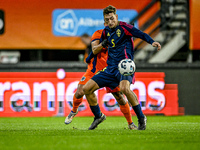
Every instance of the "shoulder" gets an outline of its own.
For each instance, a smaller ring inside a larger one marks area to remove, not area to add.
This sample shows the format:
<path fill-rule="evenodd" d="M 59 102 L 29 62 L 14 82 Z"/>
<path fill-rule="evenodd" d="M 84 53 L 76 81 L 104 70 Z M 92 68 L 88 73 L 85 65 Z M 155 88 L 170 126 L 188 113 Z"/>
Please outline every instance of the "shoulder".
<path fill-rule="evenodd" d="M 98 30 L 94 32 L 92 36 L 93 36 L 97 35 L 102 34 L 103 29 L 99 30 Z"/>
<path fill-rule="evenodd" d="M 91 39 L 92 41 L 99 40 L 103 31 L 103 29 L 99 30 L 98 30 L 94 32 Z"/>
<path fill-rule="evenodd" d="M 125 22 L 121 21 L 119 22 L 119 26 L 128 27 L 129 28 L 133 28 L 134 26 Z"/>
<path fill-rule="evenodd" d="M 97 34 L 102 34 L 103 30 L 104 29 L 101 29 L 94 32 Z"/>

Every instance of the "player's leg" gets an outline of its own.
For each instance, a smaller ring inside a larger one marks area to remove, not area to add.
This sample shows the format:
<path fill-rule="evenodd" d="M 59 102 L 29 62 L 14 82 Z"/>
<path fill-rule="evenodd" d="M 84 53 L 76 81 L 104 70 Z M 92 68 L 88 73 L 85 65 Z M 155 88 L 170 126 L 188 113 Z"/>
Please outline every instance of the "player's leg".
<path fill-rule="evenodd" d="M 78 85 L 77 90 L 74 95 L 73 98 L 73 106 L 71 111 L 68 116 L 67 116 L 65 120 L 65 124 L 68 124 L 72 122 L 72 120 L 78 112 L 78 108 L 82 102 L 83 100 L 84 93 L 83 91 L 83 87 L 91 78 L 94 74 L 95 73 L 93 73 L 88 69 L 81 79 Z"/>
<path fill-rule="evenodd" d="M 132 118 L 131 111 L 130 113 L 130 108 L 128 103 L 125 99 L 123 94 L 121 94 L 123 93 L 119 91 L 117 92 L 112 93 L 115 98 L 117 101 L 120 107 L 120 109 L 126 119 L 127 120 L 129 129 L 137 129 L 137 126 L 133 123 Z"/>
<path fill-rule="evenodd" d="M 145 115 L 143 113 L 140 105 L 138 101 L 137 97 L 134 92 L 130 90 L 130 81 L 128 80 L 123 80 L 121 81 L 120 82 L 120 89 L 126 96 L 129 102 L 131 103 L 132 107 L 134 110 L 137 116 L 138 120 L 138 129 L 141 130 L 145 130 L 146 128 L 146 120 L 147 120 Z"/>
<path fill-rule="evenodd" d="M 98 125 L 99 124 L 105 120 L 106 118 L 106 117 L 102 112 L 101 114 L 100 108 L 97 101 L 97 98 L 94 92 L 95 90 L 99 89 L 99 87 L 97 83 L 93 80 L 92 79 L 90 80 L 84 85 L 83 90 L 88 102 L 90 106 L 90 108 L 95 117 L 94 116 L 94 120 L 93 122 L 89 128 L 89 130 L 91 130 L 95 129 Z"/>
<path fill-rule="evenodd" d="M 95 90 L 99 89 L 99 87 L 97 83 L 91 79 L 83 86 L 83 90 L 88 102 L 90 105 L 90 106 L 94 106 L 98 104 L 97 101 L 96 95 L 94 93 Z"/>
<path fill-rule="evenodd" d="M 73 97 L 73 107 L 71 111 L 68 116 L 67 116 L 65 120 L 65 124 L 69 124 L 73 121 L 72 120 L 78 112 L 78 108 L 80 105 L 82 103 L 84 94 L 83 89 L 83 84 L 79 84 L 77 88 L 77 90 Z"/>
<path fill-rule="evenodd" d="M 78 107 L 79 107 L 83 100 L 84 92 L 83 91 L 83 87 L 84 85 L 83 84 L 79 84 L 76 92 L 74 95 L 73 100 L 73 106 L 72 110 L 73 112 L 77 112 L 78 111 Z"/>

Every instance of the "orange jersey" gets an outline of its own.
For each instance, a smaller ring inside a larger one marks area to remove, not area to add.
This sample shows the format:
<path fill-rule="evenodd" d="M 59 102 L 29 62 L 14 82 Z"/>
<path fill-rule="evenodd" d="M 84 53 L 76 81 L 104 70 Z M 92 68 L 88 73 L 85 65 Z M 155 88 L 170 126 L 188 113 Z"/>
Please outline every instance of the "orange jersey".
<path fill-rule="evenodd" d="M 100 53 L 99 53 L 93 57 L 88 65 L 87 71 L 86 72 L 81 79 L 82 80 L 78 83 L 81 84 L 85 85 L 97 72 L 101 70 L 107 66 L 107 62 L 106 64 L 108 54 L 107 49 L 103 48 Z M 92 35 L 91 42 L 92 42 L 96 40 L 100 40 L 101 35 L 103 30 L 98 30 Z"/>
<path fill-rule="evenodd" d="M 93 57 L 88 65 L 88 70 L 89 70 L 94 73 L 99 72 L 97 71 L 101 70 L 107 66 L 107 62 L 106 64 L 108 54 L 107 49 L 103 48 L 101 51 L 101 52 L 94 56 L 94 59 Z M 103 30 L 97 30 L 92 36 L 91 40 L 92 42 L 96 40 L 100 40 L 101 36 Z"/>

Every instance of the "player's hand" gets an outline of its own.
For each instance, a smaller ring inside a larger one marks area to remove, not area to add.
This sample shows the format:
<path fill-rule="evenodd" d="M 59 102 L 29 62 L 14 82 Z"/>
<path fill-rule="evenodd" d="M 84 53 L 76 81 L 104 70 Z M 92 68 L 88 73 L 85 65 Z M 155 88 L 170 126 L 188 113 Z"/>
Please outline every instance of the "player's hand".
<path fill-rule="evenodd" d="M 107 39 L 106 39 L 101 43 L 104 48 L 106 48 L 107 47 L 109 43 Z"/>
<path fill-rule="evenodd" d="M 153 42 L 152 45 L 153 47 L 157 47 L 158 52 L 161 48 L 161 47 L 160 43 L 156 42 Z"/>

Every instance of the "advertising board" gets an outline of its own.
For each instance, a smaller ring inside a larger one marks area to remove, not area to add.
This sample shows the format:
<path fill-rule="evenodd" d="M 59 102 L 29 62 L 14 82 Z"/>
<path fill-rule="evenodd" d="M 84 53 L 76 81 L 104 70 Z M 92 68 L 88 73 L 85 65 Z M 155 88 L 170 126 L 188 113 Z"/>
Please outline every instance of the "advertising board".
<path fill-rule="evenodd" d="M 62 70 L 60 75 L 60 68 L 57 73 L 55 72 L 2 72 L 0 75 L 0 117 L 26 117 L 59 116 L 66 116 L 71 111 L 73 100 L 73 96 L 77 88 L 78 83 L 84 73 L 82 72 L 62 72 Z M 135 75 L 135 84 L 131 85 L 130 89 L 135 92 L 142 107 L 144 114 L 149 115 L 161 114 L 166 115 L 179 115 L 178 96 L 178 84 L 166 84 L 164 80 L 165 74 L 162 72 L 137 72 Z M 106 93 L 106 90 L 103 88 L 94 92 L 97 96 L 99 105 L 103 113 L 108 116 L 121 116 L 123 115 L 120 111 L 119 105 L 114 98 L 111 93 Z M 84 96 L 82 103 L 79 108 L 78 116 L 92 116 L 92 114 L 86 99 Z M 135 115 L 131 107 L 130 107 L 132 115 Z"/>

